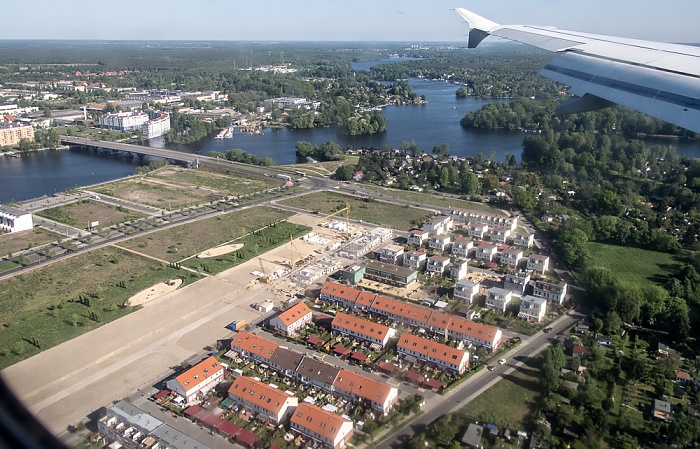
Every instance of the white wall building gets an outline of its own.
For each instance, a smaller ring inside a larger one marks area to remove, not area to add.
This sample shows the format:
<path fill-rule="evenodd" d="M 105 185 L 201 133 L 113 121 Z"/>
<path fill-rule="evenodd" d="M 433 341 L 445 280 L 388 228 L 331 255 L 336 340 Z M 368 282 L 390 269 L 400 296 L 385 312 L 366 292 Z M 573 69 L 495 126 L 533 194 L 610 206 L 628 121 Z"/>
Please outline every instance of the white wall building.
<path fill-rule="evenodd" d="M 33 228 L 33 223 L 32 214 L 10 206 L 0 205 L 0 230 L 8 232 L 18 232 L 31 229 Z"/>
<path fill-rule="evenodd" d="M 494 287 L 488 290 L 488 295 L 486 299 L 486 308 L 504 313 L 508 305 L 512 300 L 512 292 L 498 287 Z"/>
<path fill-rule="evenodd" d="M 479 283 L 473 281 L 469 279 L 462 279 L 456 283 L 453 293 L 455 299 L 463 301 L 470 305 L 473 302 L 474 298 L 479 292 Z"/>
<path fill-rule="evenodd" d="M 546 313 L 547 300 L 543 298 L 539 298 L 529 295 L 523 297 L 521 301 L 518 317 L 531 322 L 540 323 L 543 319 Z"/>
<path fill-rule="evenodd" d="M 166 383 L 167 388 L 175 392 L 179 395 L 184 398 L 186 403 L 192 402 L 198 398 L 200 394 L 205 394 L 213 388 L 223 380 L 224 369 L 216 359 L 212 356 L 204 360 Z"/>

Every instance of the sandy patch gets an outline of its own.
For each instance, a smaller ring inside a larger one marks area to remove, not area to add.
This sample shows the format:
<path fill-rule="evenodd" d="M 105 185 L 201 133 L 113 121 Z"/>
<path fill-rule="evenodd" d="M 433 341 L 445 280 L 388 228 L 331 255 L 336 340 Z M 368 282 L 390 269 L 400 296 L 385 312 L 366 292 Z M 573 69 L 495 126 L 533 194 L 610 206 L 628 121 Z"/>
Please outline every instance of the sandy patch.
<path fill-rule="evenodd" d="M 230 244 L 228 245 L 224 245 L 209 249 L 197 254 L 197 258 L 201 259 L 206 258 L 210 258 L 215 257 L 233 252 L 238 250 L 244 246 L 243 244 Z"/>
<path fill-rule="evenodd" d="M 144 290 L 131 297 L 127 303 L 131 306 L 140 306 L 159 298 L 179 288 L 182 284 L 184 280 L 177 278 L 159 283 L 154 286 Z"/>

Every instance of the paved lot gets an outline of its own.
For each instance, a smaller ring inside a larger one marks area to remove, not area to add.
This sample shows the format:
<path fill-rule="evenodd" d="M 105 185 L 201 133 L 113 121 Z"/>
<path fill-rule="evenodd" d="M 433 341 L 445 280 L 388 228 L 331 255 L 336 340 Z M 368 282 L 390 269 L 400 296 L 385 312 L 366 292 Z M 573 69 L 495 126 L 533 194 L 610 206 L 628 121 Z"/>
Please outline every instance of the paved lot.
<path fill-rule="evenodd" d="M 260 268 L 257 260 L 252 260 L 219 275 L 210 277 L 158 299 L 130 315 L 3 370 L 2 376 L 28 408 L 55 434 L 62 435 L 69 425 L 76 425 L 90 413 L 116 400 L 129 396 L 136 390 L 152 383 L 170 373 L 170 367 L 178 366 L 182 361 L 202 351 L 204 347 L 230 334 L 225 325 L 234 320 L 256 321 L 263 316 L 249 305 L 271 298 L 278 306 L 283 297 L 274 293 L 279 286 L 258 284 L 249 273 Z M 284 259 L 290 252 L 290 245 L 286 244 L 268 253 L 265 258 Z M 305 255 L 317 246 L 296 244 L 297 248 Z M 289 281 L 285 278 L 280 281 L 279 287 L 286 286 Z"/>

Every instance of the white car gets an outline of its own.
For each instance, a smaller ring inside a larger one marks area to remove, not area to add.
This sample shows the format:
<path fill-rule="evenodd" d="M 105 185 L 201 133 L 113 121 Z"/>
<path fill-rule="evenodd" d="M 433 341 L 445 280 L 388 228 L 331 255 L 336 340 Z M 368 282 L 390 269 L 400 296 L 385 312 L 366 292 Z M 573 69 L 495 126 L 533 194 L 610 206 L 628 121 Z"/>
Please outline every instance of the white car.
<path fill-rule="evenodd" d="M 501 359 L 497 362 L 502 365 L 506 363 L 506 359 Z"/>

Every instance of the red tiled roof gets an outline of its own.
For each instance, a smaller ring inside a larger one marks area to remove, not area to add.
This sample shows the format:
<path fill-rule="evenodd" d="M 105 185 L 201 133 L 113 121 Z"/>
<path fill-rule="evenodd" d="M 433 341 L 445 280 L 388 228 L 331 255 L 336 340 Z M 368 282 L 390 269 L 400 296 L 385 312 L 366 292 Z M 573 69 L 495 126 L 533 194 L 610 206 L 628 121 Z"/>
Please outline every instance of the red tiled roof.
<path fill-rule="evenodd" d="M 242 429 L 242 428 L 228 421 L 224 421 L 219 424 L 216 428 L 221 432 L 232 437 L 238 434 Z"/>
<path fill-rule="evenodd" d="M 352 352 L 352 351 L 342 346 L 338 345 L 333 348 L 333 351 L 341 355 L 346 355 Z"/>
<path fill-rule="evenodd" d="M 259 436 L 245 429 L 241 429 L 236 435 L 236 440 L 244 444 L 249 447 L 251 447 L 259 443 L 260 439 Z"/>
<path fill-rule="evenodd" d="M 225 421 L 221 417 L 212 413 L 208 413 L 199 419 L 202 423 L 207 425 L 212 428 L 215 428 L 223 423 Z"/>
<path fill-rule="evenodd" d="M 198 405 L 195 405 L 188 407 L 182 411 L 184 414 L 191 417 L 194 417 L 200 413 L 205 410 L 200 406 Z"/>
<path fill-rule="evenodd" d="M 154 396 L 154 399 L 158 400 L 168 395 L 171 392 L 168 390 L 162 390 Z"/>
<path fill-rule="evenodd" d="M 397 369 L 398 369 L 398 367 L 390 363 L 384 362 L 380 362 L 378 365 L 379 368 L 384 371 L 388 373 L 391 373 Z"/>
<path fill-rule="evenodd" d="M 307 342 L 312 345 L 316 345 L 320 343 L 324 343 L 324 340 L 323 340 L 315 335 L 316 334 L 313 334 L 308 337 Z"/>
<path fill-rule="evenodd" d="M 351 356 L 352 359 L 359 361 L 364 361 L 370 358 L 364 354 L 357 352 L 353 352 Z"/>
<path fill-rule="evenodd" d="M 444 388 L 446 385 L 443 383 L 432 378 L 425 380 L 421 383 L 426 386 L 433 389 L 437 389 Z"/>
<path fill-rule="evenodd" d="M 423 380 L 423 376 L 418 373 L 411 371 L 407 371 L 406 374 L 406 378 L 411 381 L 418 382 L 422 382 Z"/>

